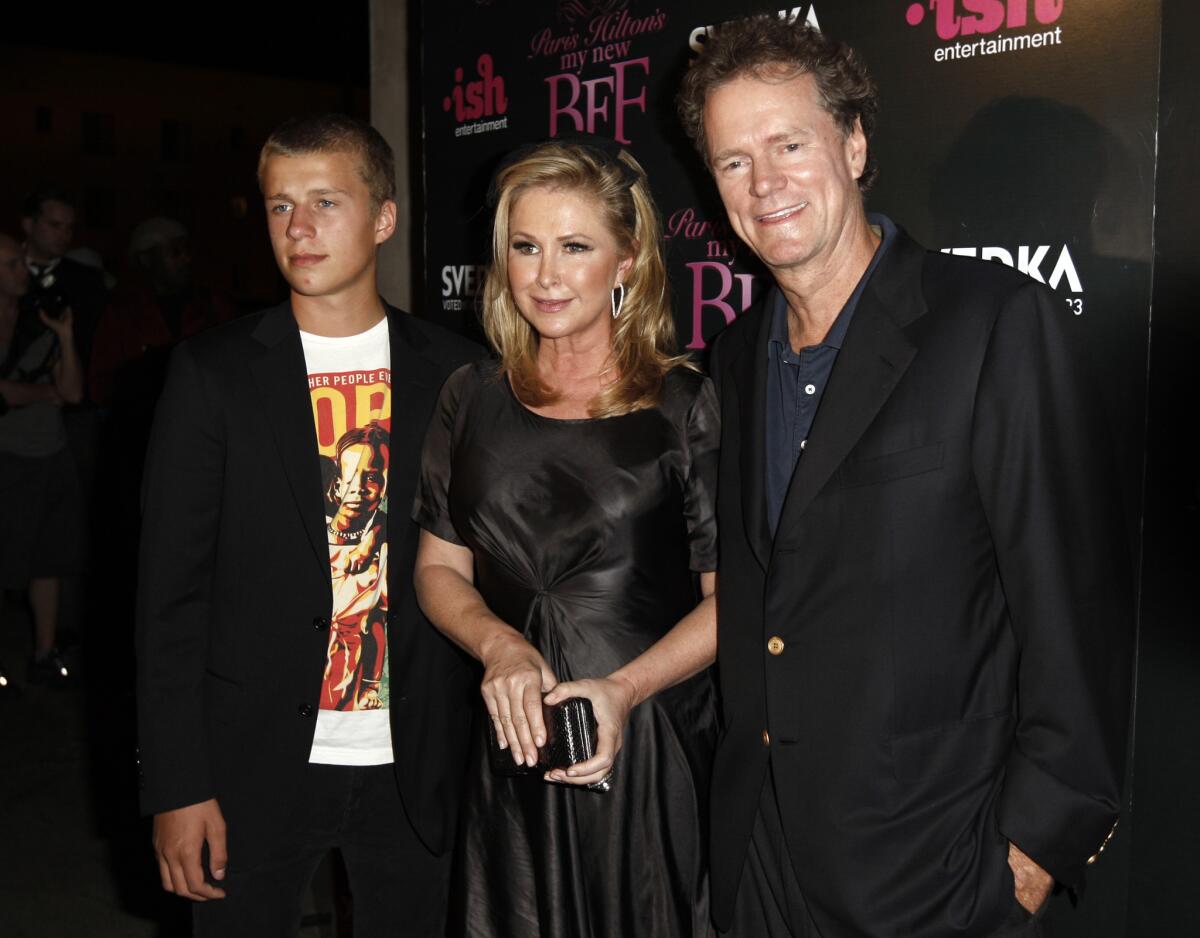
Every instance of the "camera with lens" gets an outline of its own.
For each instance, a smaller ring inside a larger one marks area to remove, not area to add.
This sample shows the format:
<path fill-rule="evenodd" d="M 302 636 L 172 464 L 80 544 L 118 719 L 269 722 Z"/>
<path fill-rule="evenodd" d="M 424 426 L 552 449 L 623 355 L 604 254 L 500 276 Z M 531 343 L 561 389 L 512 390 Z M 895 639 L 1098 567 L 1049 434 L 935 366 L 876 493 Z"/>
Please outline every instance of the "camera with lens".
<path fill-rule="evenodd" d="M 61 288 L 53 271 L 49 271 L 34 279 L 28 291 L 22 299 L 21 304 L 22 310 L 32 314 L 42 312 L 49 318 L 57 320 L 62 318 L 69 304 L 68 298 Z"/>

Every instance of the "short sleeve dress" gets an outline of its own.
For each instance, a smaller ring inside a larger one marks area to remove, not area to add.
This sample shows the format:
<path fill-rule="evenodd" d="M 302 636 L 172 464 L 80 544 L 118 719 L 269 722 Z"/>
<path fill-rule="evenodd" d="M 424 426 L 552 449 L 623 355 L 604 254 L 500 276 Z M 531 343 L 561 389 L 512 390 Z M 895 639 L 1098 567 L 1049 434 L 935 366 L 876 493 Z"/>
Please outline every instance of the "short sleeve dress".
<path fill-rule="evenodd" d="M 428 431 L 413 518 L 442 539 L 469 546 L 474 556 L 476 585 L 492 612 L 525 634 L 561 680 L 606 676 L 647 649 L 694 607 L 699 598 L 695 573 L 716 570 L 715 489 L 719 430 L 716 397 L 710 380 L 682 367 L 667 373 L 659 405 L 626 415 L 600 419 L 553 419 L 523 407 L 494 362 L 465 366 L 449 378 Z M 709 770 L 717 720 L 711 673 L 706 671 L 649 699 L 632 711 L 608 793 L 546 783 L 539 776 L 508 778 L 490 774 L 486 749 L 490 723 L 480 718 L 465 796 L 451 899 L 450 934 L 484 938 L 577 938 L 703 936 L 710 935 L 705 826 Z"/>

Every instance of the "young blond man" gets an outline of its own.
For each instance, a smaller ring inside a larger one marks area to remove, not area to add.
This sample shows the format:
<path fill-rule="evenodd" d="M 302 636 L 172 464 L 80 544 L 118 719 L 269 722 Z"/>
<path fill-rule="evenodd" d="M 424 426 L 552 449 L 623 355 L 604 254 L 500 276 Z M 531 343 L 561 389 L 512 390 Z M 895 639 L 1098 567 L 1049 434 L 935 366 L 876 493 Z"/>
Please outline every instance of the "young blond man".
<path fill-rule="evenodd" d="M 410 589 L 417 530 L 407 519 L 426 424 L 445 376 L 482 353 L 477 346 L 387 305 L 376 290 L 376 254 L 397 227 L 392 151 L 376 130 L 350 117 L 328 115 L 289 121 L 272 133 L 261 152 L 259 172 L 272 248 L 291 293 L 288 302 L 190 339 L 175 351 L 151 442 L 146 475 L 137 634 L 143 811 L 154 816 L 154 844 L 164 889 L 192 900 L 197 935 L 295 936 L 307 883 L 329 849 L 340 849 L 354 899 L 355 930 L 360 934 L 439 935 L 473 679 L 462 655 L 423 620 Z M 357 428 L 370 428 L 387 458 L 339 486 L 337 440 Z M 333 489 L 341 505 L 362 505 L 347 524 L 334 524 Z M 345 641 L 358 624 L 364 641 Z"/>

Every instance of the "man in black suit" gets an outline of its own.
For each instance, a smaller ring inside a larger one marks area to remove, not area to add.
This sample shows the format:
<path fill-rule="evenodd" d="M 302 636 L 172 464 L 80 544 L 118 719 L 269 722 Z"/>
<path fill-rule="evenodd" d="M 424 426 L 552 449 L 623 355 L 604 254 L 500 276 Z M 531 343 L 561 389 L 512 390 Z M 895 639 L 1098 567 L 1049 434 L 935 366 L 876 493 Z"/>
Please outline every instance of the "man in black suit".
<path fill-rule="evenodd" d="M 289 302 L 185 340 L 175 351 L 155 422 L 146 471 L 137 630 L 142 808 L 154 817 L 154 841 L 164 888 L 193 900 L 198 935 L 295 935 L 305 886 L 328 849 L 340 848 L 353 893 L 356 934 L 440 935 L 456 806 L 475 680 L 470 663 L 420 615 L 410 585 L 418 531 L 408 518 L 425 427 L 446 375 L 481 354 L 479 347 L 385 305 L 376 290 L 376 252 L 396 227 L 393 154 L 376 130 L 346 116 L 291 120 L 272 133 L 261 154 L 259 174 L 275 258 L 292 291 Z"/>
<path fill-rule="evenodd" d="M 868 144 L 876 112 L 875 87 L 852 51 L 806 26 L 761 17 L 722 26 L 690 68 L 679 100 L 682 117 L 714 177 L 732 225 L 774 276 L 775 287 L 716 340 L 710 366 L 722 400 L 723 439 L 720 472 L 719 665 L 725 724 L 714 767 L 711 863 L 714 919 L 721 930 L 738 936 L 1031 935 L 1054 881 L 1075 889 L 1117 822 L 1128 705 L 1132 616 L 1124 531 L 1101 423 L 1075 357 L 1072 317 L 1051 291 L 1008 268 L 926 251 L 884 216 L 866 216 L 861 193 L 876 175 Z"/>

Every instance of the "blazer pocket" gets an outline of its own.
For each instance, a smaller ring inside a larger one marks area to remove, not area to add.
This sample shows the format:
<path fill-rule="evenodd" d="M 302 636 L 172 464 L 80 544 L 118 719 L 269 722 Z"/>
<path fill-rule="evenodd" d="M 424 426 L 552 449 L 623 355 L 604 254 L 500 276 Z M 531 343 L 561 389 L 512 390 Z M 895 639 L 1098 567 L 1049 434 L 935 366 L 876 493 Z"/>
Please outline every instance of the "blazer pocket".
<path fill-rule="evenodd" d="M 204 692 L 206 709 L 211 719 L 220 723 L 235 724 L 241 719 L 244 706 L 244 695 L 240 683 L 206 669 L 204 676 Z"/>
<path fill-rule="evenodd" d="M 1010 710 L 966 719 L 927 730 L 895 736 L 890 740 L 894 772 L 898 781 L 905 782 L 958 773 L 990 774 L 1008 755 L 1015 728 L 1015 720 Z"/>
<path fill-rule="evenodd" d="M 944 444 L 940 442 L 911 449 L 863 459 L 851 459 L 844 462 L 839 472 L 840 481 L 844 487 L 864 486 L 917 475 L 941 469 L 944 457 Z"/>

